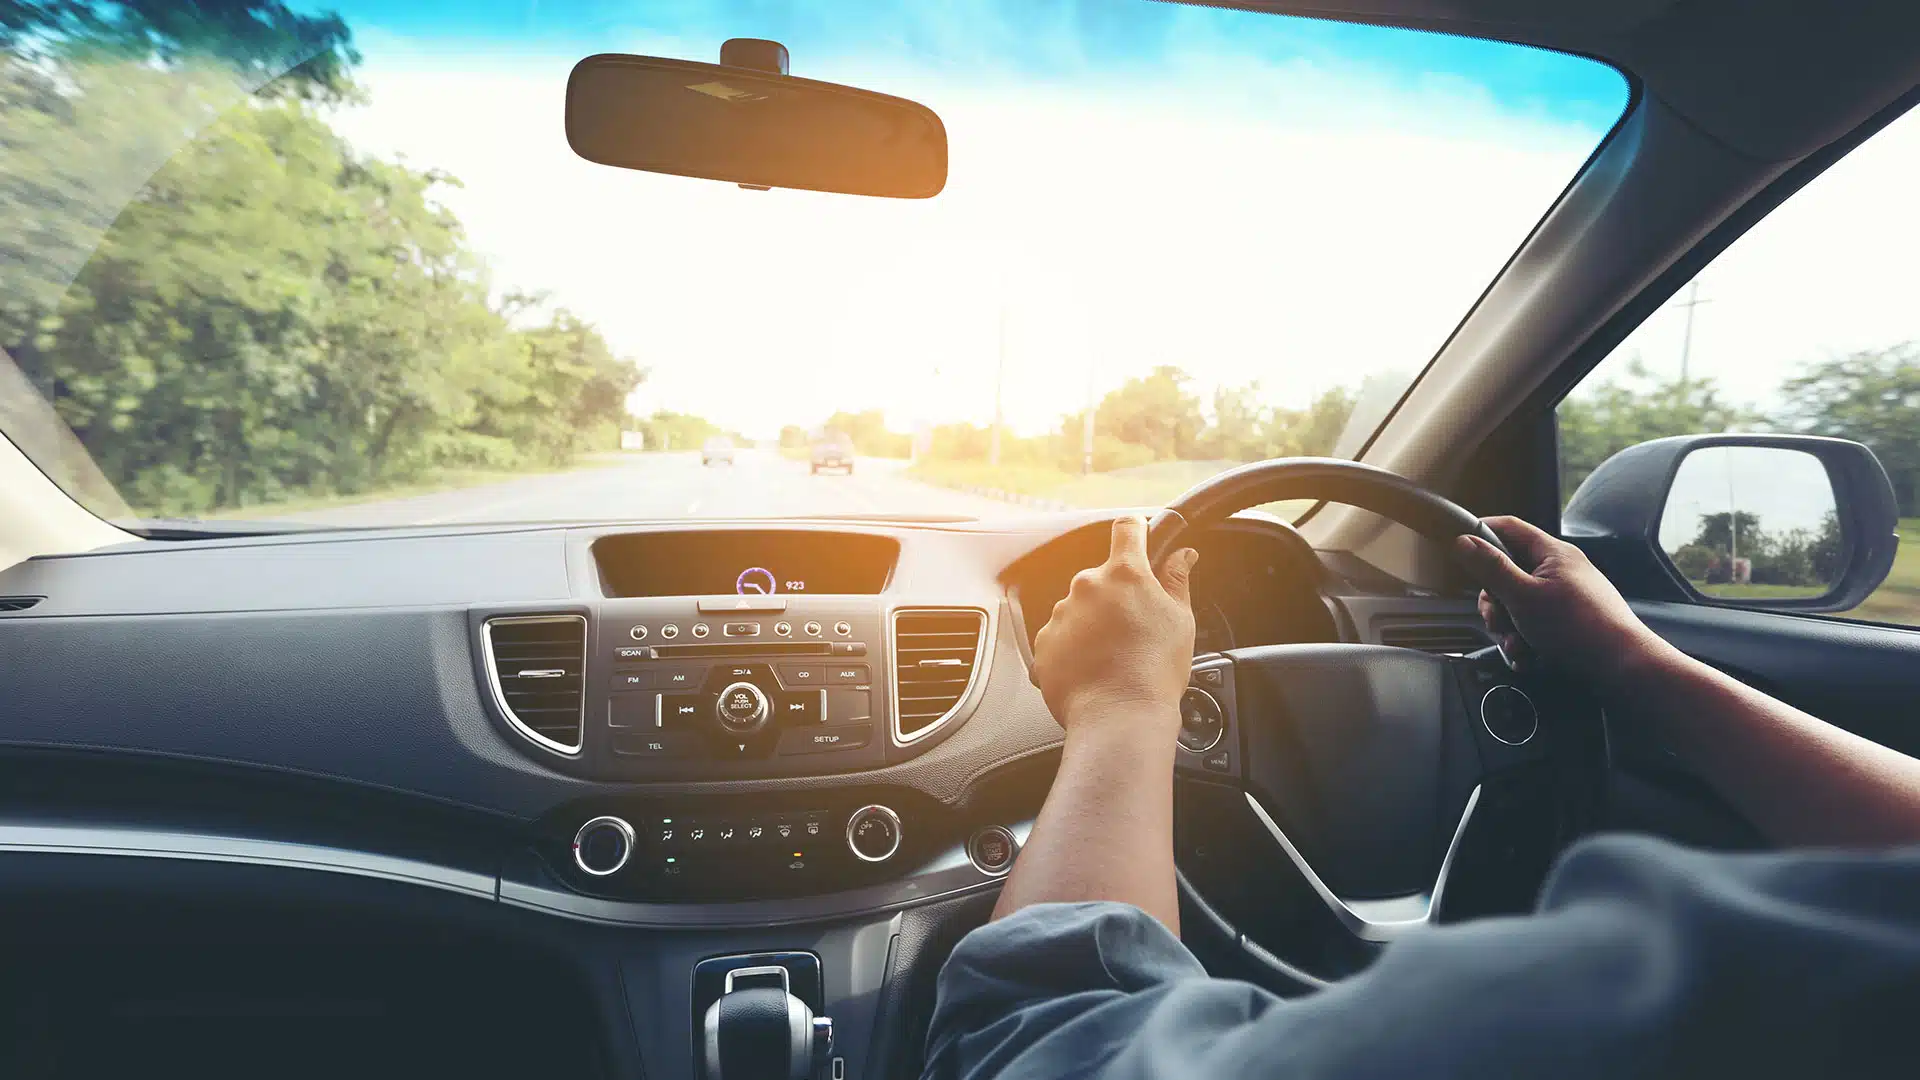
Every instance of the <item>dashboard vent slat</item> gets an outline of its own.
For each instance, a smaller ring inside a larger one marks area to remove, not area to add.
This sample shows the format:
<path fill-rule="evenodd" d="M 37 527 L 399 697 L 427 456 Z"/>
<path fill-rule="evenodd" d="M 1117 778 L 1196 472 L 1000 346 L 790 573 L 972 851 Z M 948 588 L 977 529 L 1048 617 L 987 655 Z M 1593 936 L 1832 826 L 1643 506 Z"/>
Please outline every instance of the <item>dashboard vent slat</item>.
<path fill-rule="evenodd" d="M 1463 623 L 1403 623 L 1383 627 L 1378 631 L 1381 645 L 1411 649 L 1439 655 L 1460 655 L 1475 652 L 1492 644 L 1491 639 L 1478 627 Z"/>
<path fill-rule="evenodd" d="M 45 597 L 37 596 L 0 596 L 0 613 L 21 611 L 26 610 L 38 604 Z"/>
<path fill-rule="evenodd" d="M 926 735 L 951 718 L 972 688 L 986 644 L 987 618 L 983 611 L 962 609 L 913 609 L 896 612 L 893 620 L 894 642 L 893 656 L 896 709 L 895 738 L 904 744 Z"/>
<path fill-rule="evenodd" d="M 571 756 L 580 752 L 585 710 L 584 673 L 586 645 L 586 621 L 581 615 L 500 618 L 487 621 L 485 629 L 488 671 L 497 704 L 520 733 L 547 750 Z"/>

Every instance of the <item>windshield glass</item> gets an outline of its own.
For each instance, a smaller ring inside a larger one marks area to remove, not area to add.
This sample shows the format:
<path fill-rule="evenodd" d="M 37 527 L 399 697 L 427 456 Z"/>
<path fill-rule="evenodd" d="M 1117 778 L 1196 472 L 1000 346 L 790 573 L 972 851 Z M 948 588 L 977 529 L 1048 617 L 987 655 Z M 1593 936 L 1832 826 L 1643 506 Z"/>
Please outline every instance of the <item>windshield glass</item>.
<path fill-rule="evenodd" d="M 1145 0 L 647 3 L 281 4 L 276 0 L 169 6 L 44 0 L 11 7 L 0 25 L 0 194 L 7 215 L 0 269 L 0 430 L 78 501 L 123 525 L 168 518 L 374 526 L 471 521 L 856 514 L 981 517 L 1035 505 L 1148 506 L 1231 464 L 1282 454 L 1354 454 L 1625 107 L 1626 83 L 1602 64 L 1518 46 Z M 590 165 L 568 149 L 561 120 L 568 71 L 589 53 L 626 52 L 713 61 L 728 37 L 774 38 L 790 49 L 792 73 L 910 97 L 940 114 L 951 141 L 947 189 L 925 201 L 774 191 Z M 856 465 L 834 474 L 809 468 L 821 442 L 848 442 Z M 733 470 L 703 469 L 701 446 L 738 445 Z"/>

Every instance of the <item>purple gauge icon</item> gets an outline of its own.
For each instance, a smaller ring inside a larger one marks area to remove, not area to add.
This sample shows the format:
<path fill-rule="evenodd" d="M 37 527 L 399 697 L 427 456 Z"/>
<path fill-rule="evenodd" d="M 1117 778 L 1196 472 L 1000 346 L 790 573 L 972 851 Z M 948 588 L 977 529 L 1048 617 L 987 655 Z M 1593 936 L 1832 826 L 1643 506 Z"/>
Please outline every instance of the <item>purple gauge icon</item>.
<path fill-rule="evenodd" d="M 776 592 L 776 580 L 772 571 L 758 567 L 750 567 L 740 573 L 736 580 L 736 593 L 743 595 L 766 595 Z"/>

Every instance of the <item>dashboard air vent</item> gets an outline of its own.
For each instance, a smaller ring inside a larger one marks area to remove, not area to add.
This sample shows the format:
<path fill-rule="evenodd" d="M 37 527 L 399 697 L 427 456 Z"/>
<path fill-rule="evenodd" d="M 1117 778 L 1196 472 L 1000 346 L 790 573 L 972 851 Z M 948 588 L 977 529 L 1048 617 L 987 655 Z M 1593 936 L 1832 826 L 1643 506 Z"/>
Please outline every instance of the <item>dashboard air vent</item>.
<path fill-rule="evenodd" d="M 37 596 L 0 596 L 0 613 L 23 611 L 38 604 L 45 597 Z"/>
<path fill-rule="evenodd" d="M 983 611 L 964 609 L 914 609 L 894 613 L 895 735 L 898 742 L 910 742 L 929 734 L 950 717 L 968 693 L 980 663 L 985 645 L 987 618 Z"/>
<path fill-rule="evenodd" d="M 572 756 L 580 752 L 585 706 L 584 682 L 586 619 L 577 615 L 494 618 L 485 623 L 486 660 L 497 704 L 521 734 L 545 749 Z"/>
<path fill-rule="evenodd" d="M 1389 646 L 1413 649 L 1434 654 L 1459 655 L 1474 652 L 1492 644 L 1491 639 L 1480 629 L 1470 625 L 1454 623 L 1431 623 L 1427 624 L 1401 624 L 1383 627 L 1379 630 L 1380 643 Z"/>

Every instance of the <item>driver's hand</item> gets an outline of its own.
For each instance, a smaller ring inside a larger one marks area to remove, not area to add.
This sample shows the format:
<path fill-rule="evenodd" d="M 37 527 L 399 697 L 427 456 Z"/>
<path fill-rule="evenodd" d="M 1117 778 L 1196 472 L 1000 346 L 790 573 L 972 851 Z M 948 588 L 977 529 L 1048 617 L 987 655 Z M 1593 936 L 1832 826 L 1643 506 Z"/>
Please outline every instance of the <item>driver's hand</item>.
<path fill-rule="evenodd" d="M 1071 733 L 1111 723 L 1141 724 L 1142 717 L 1164 725 L 1140 733 L 1171 745 L 1179 722 L 1178 701 L 1189 679 L 1195 630 L 1188 583 L 1199 553 L 1185 548 L 1169 554 L 1157 576 L 1145 552 L 1146 522 L 1131 515 L 1114 521 L 1108 561 L 1075 575 L 1068 596 L 1058 603 L 1035 641 L 1033 675 L 1055 719 Z"/>
<path fill-rule="evenodd" d="M 1486 541 L 1468 534 L 1455 540 L 1461 554 L 1484 588 L 1478 600 L 1481 616 L 1509 656 L 1524 655 L 1515 634 L 1546 664 L 1590 678 L 1610 678 L 1663 643 L 1633 612 L 1623 597 L 1578 547 L 1562 541 L 1516 517 L 1485 518 L 1485 522 L 1529 570 L 1525 570 Z"/>

